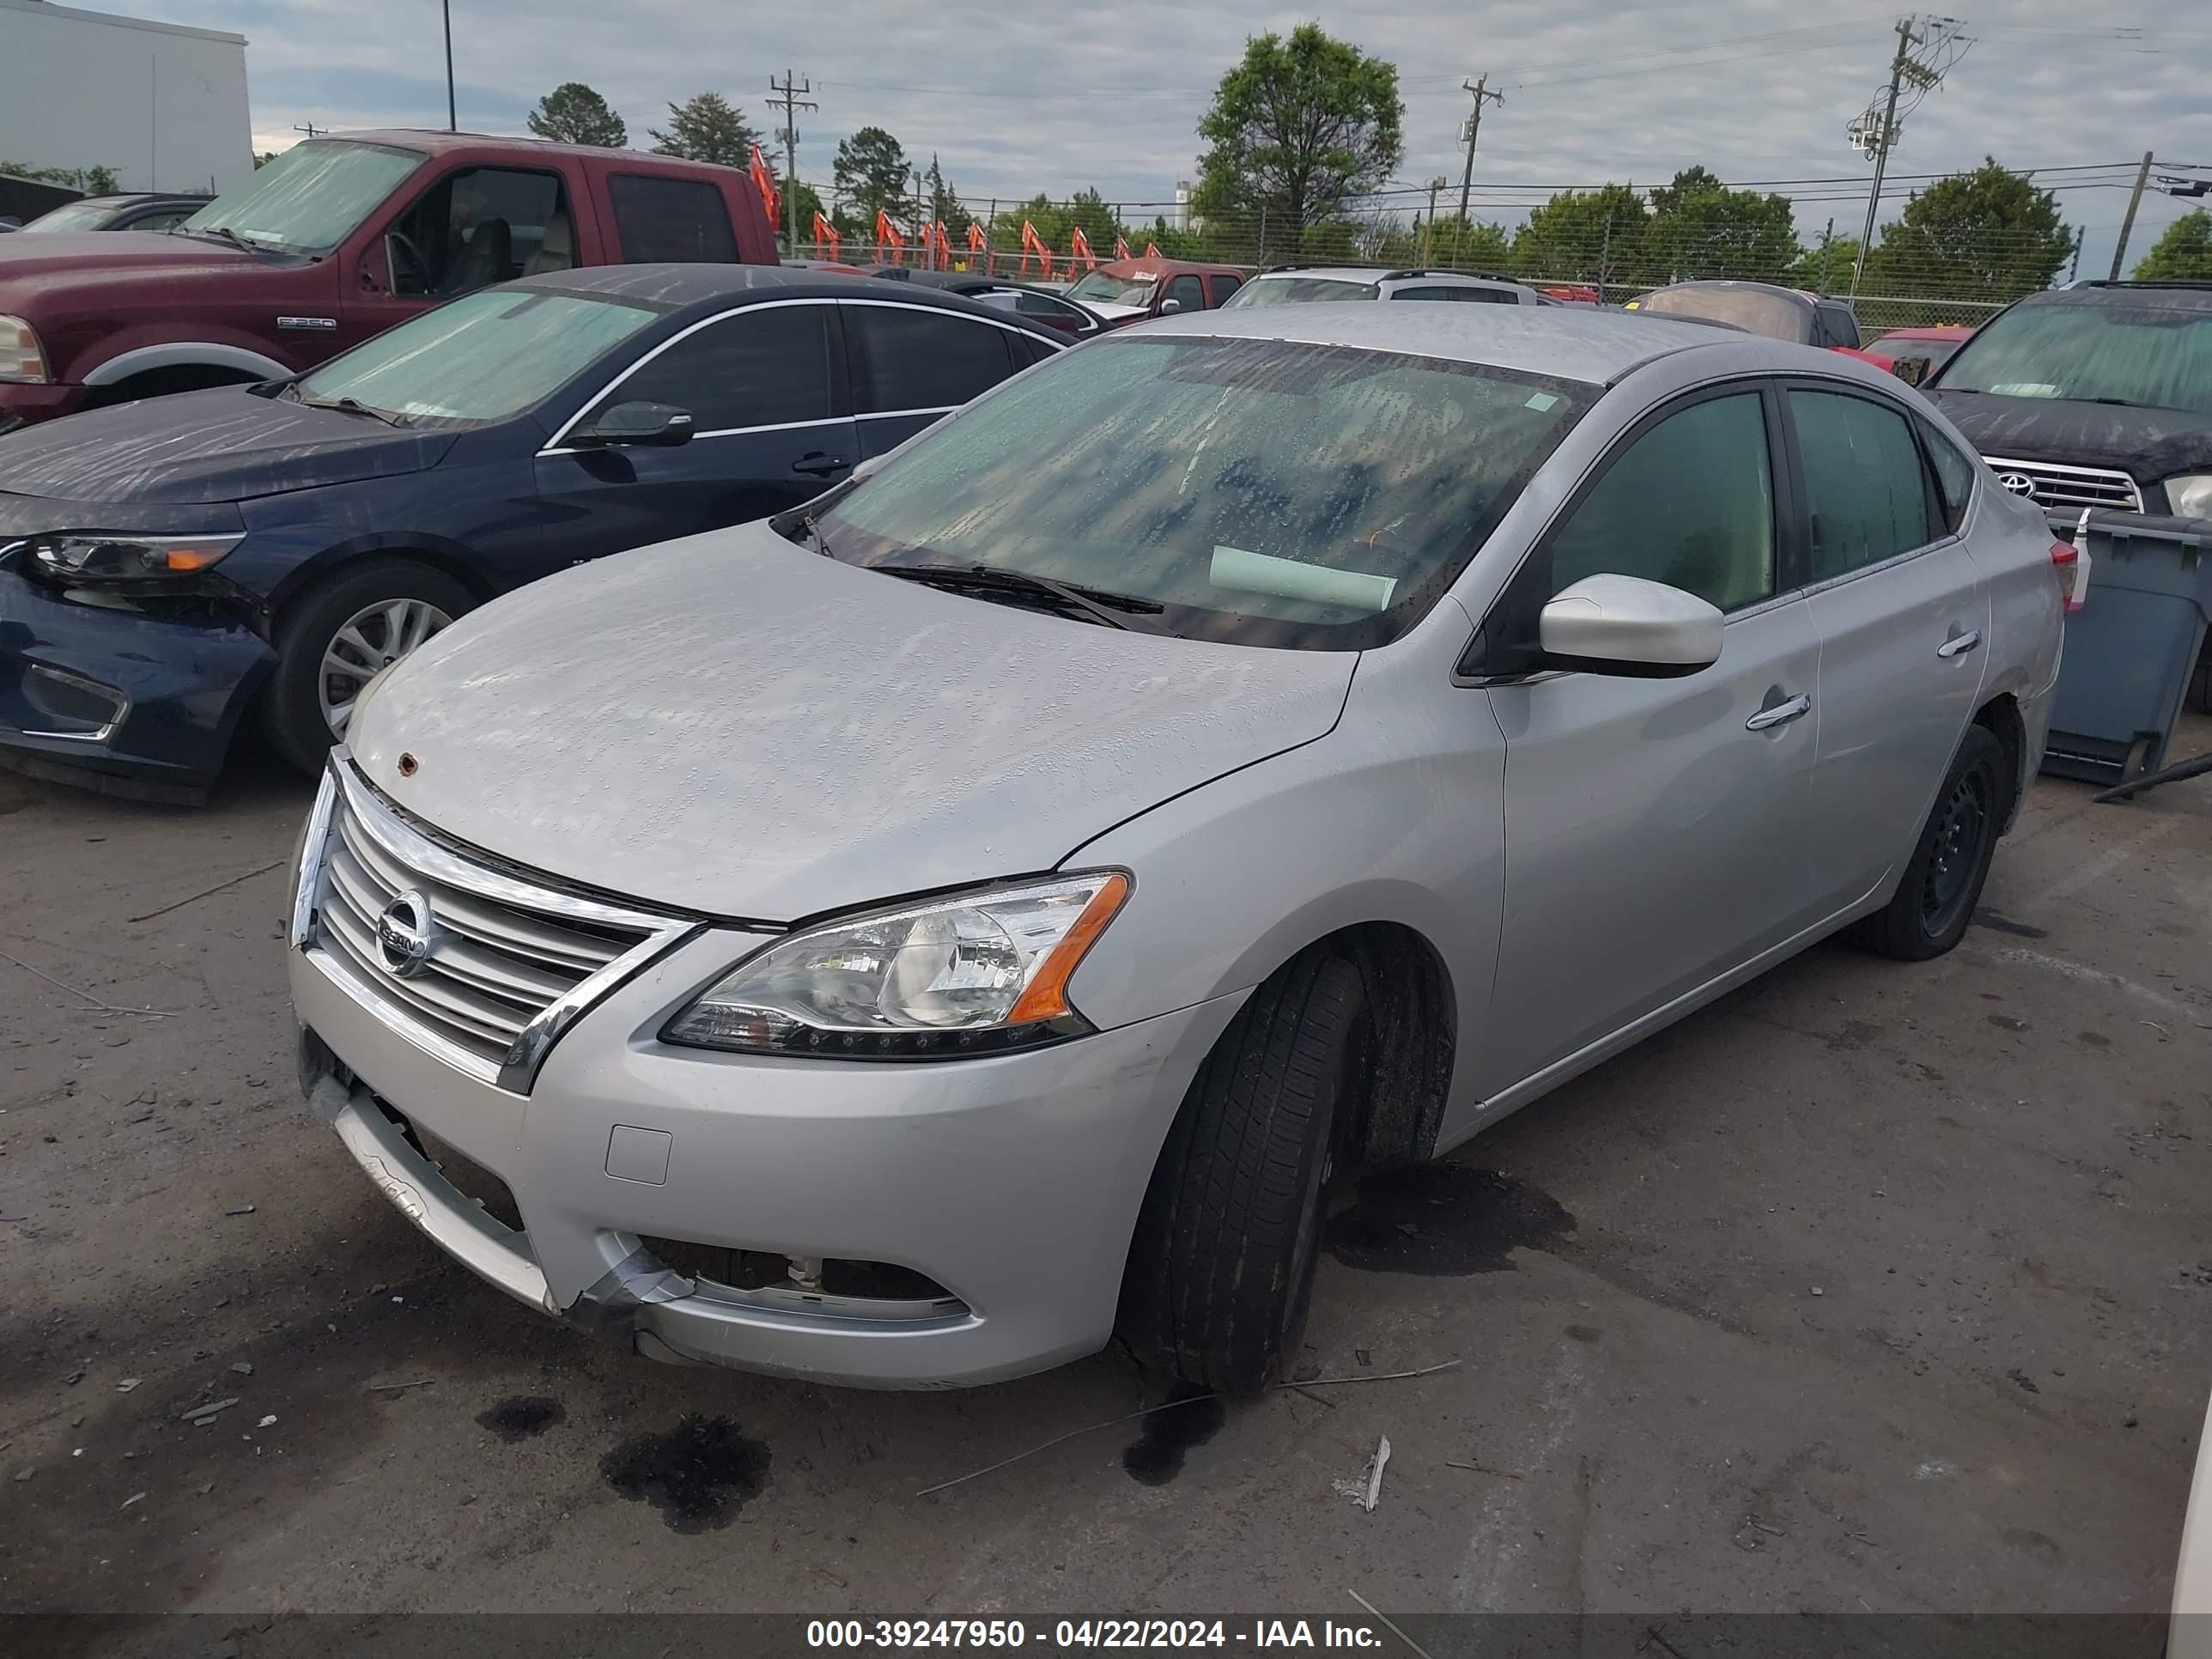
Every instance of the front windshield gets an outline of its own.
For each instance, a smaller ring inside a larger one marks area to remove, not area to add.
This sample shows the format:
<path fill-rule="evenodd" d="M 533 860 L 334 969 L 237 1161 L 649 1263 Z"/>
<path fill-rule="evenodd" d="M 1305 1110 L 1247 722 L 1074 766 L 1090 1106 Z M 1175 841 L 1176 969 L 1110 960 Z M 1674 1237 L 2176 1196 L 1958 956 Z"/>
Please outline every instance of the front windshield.
<path fill-rule="evenodd" d="M 331 251 L 425 158 L 420 152 L 389 146 L 344 142 L 311 142 L 297 145 L 257 169 L 248 182 L 216 198 L 177 227 L 180 232 L 228 233 L 247 243 L 287 252 L 319 255 Z"/>
<path fill-rule="evenodd" d="M 351 401 L 409 422 L 473 424 L 507 418 L 538 404 L 617 343 L 650 325 L 659 313 L 651 308 L 605 298 L 506 288 L 465 295 L 388 331 L 296 381 L 292 394 L 305 403 Z"/>
<path fill-rule="evenodd" d="M 100 229 L 115 210 L 116 204 L 109 198 L 88 198 L 59 206 L 19 228 L 24 233 L 84 232 Z"/>
<path fill-rule="evenodd" d="M 1945 365 L 1936 383 L 1945 390 L 2027 398 L 2106 401 L 2212 416 L 2212 311 L 2100 303 L 2093 305 L 2029 305 L 2008 311 L 1976 333 Z"/>
<path fill-rule="evenodd" d="M 1088 273 L 1066 291 L 1069 297 L 1078 300 L 1142 307 L 1149 305 L 1158 285 L 1158 275 L 1118 276 L 1099 269 Z"/>
<path fill-rule="evenodd" d="M 1365 300 L 1376 298 L 1379 289 L 1373 284 L 1342 279 L 1312 277 L 1261 277 L 1247 283 L 1222 305 L 1223 309 L 1237 307 L 1257 307 L 1313 301 Z"/>
<path fill-rule="evenodd" d="M 1788 295 L 1751 289 L 1732 289 L 1692 284 L 1658 290 L 1643 298 L 1638 308 L 1650 313 L 1720 321 L 1763 337 L 1807 344 L 1812 338 L 1812 308 Z"/>
<path fill-rule="evenodd" d="M 1273 340 L 1140 337 L 1093 343 L 1040 365 L 922 436 L 818 519 L 820 543 L 839 558 L 871 566 L 991 566 L 1158 604 L 1167 628 L 1191 637 L 1294 648 L 1361 649 L 1395 639 L 1434 605 L 1539 465 L 1599 393 L 1595 386 L 1471 363 Z"/>

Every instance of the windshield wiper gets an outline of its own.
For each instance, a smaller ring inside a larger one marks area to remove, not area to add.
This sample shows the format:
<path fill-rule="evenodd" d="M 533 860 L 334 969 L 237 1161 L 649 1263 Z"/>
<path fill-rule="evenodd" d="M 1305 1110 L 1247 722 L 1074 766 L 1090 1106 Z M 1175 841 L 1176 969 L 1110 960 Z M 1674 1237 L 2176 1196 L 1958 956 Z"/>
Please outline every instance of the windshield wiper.
<path fill-rule="evenodd" d="M 349 396 L 330 399 L 314 399 L 297 392 L 295 388 L 295 400 L 301 407 L 332 410 L 373 418 L 396 428 L 403 428 L 408 423 L 404 416 L 368 405 Z"/>
<path fill-rule="evenodd" d="M 951 589 L 1026 594 L 1048 598 L 1062 609 L 1115 629 L 1176 637 L 1174 630 L 1148 617 L 1128 613 L 1158 613 L 1165 608 L 1157 602 L 1138 597 L 1079 587 L 1026 572 L 979 564 L 965 567 L 942 565 L 877 566 L 884 574 Z"/>
<path fill-rule="evenodd" d="M 255 245 L 248 241 L 228 226 L 196 227 L 187 230 L 184 225 L 171 228 L 175 232 L 216 237 L 227 240 L 241 250 L 252 252 L 258 251 Z"/>

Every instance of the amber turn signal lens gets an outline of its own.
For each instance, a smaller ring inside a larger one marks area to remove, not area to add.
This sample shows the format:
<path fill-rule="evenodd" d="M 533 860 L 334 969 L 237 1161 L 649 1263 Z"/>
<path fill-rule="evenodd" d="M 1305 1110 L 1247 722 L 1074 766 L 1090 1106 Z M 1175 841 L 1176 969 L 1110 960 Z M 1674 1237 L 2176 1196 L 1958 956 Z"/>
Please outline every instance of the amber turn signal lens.
<path fill-rule="evenodd" d="M 1115 872 L 1106 878 L 1069 931 L 1048 955 L 1034 978 L 1008 1014 L 1006 1024 L 1017 1025 L 1063 1017 L 1073 1012 L 1066 999 L 1066 983 L 1092 944 L 1113 918 L 1127 898 L 1130 884 L 1127 877 Z"/>

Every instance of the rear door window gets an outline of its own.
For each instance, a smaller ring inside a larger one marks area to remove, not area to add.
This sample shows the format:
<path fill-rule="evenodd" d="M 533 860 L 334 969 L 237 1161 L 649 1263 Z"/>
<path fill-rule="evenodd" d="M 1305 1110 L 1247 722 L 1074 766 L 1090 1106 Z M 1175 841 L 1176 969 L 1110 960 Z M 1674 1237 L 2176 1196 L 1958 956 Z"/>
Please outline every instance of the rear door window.
<path fill-rule="evenodd" d="M 1948 528 L 1955 532 L 1961 527 L 1970 502 L 1975 477 L 1974 465 L 1949 440 L 1924 421 L 1920 423 L 1921 436 L 1935 474 Z"/>
<path fill-rule="evenodd" d="M 737 263 L 739 256 L 726 206 L 720 189 L 707 181 L 618 173 L 609 179 L 609 190 L 623 260 L 631 263 Z"/>
<path fill-rule="evenodd" d="M 1928 480 L 1905 414 L 1863 397 L 1797 387 L 1787 397 L 1796 432 L 1810 538 L 1810 580 L 1818 583 L 1928 544 L 1938 535 L 1931 517 Z"/>
<path fill-rule="evenodd" d="M 1219 307 L 1243 285 L 1243 277 L 1229 273 L 1213 273 L 1208 280 L 1212 293 L 1212 305 Z"/>
<path fill-rule="evenodd" d="M 859 415 L 945 410 L 963 404 L 1004 379 L 1018 366 L 1008 347 L 1009 330 L 955 313 L 896 304 L 848 303 L 842 307 L 856 356 L 854 376 Z"/>
<path fill-rule="evenodd" d="M 824 420 L 836 416 L 832 305 L 821 303 L 750 307 L 682 336 L 626 376 L 595 405 L 591 418 L 612 404 L 639 400 L 666 404 L 692 413 L 696 434 Z"/>

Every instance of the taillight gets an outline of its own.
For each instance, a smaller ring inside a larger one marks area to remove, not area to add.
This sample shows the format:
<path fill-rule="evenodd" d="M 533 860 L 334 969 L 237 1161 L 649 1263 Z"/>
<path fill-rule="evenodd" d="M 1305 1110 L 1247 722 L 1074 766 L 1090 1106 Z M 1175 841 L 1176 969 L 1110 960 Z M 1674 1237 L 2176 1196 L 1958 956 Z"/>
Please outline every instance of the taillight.
<path fill-rule="evenodd" d="M 2085 605 L 2093 562 L 2090 555 L 2083 549 L 2063 540 L 2054 539 L 2049 550 L 2065 611 L 2069 615 L 2081 611 Z"/>

